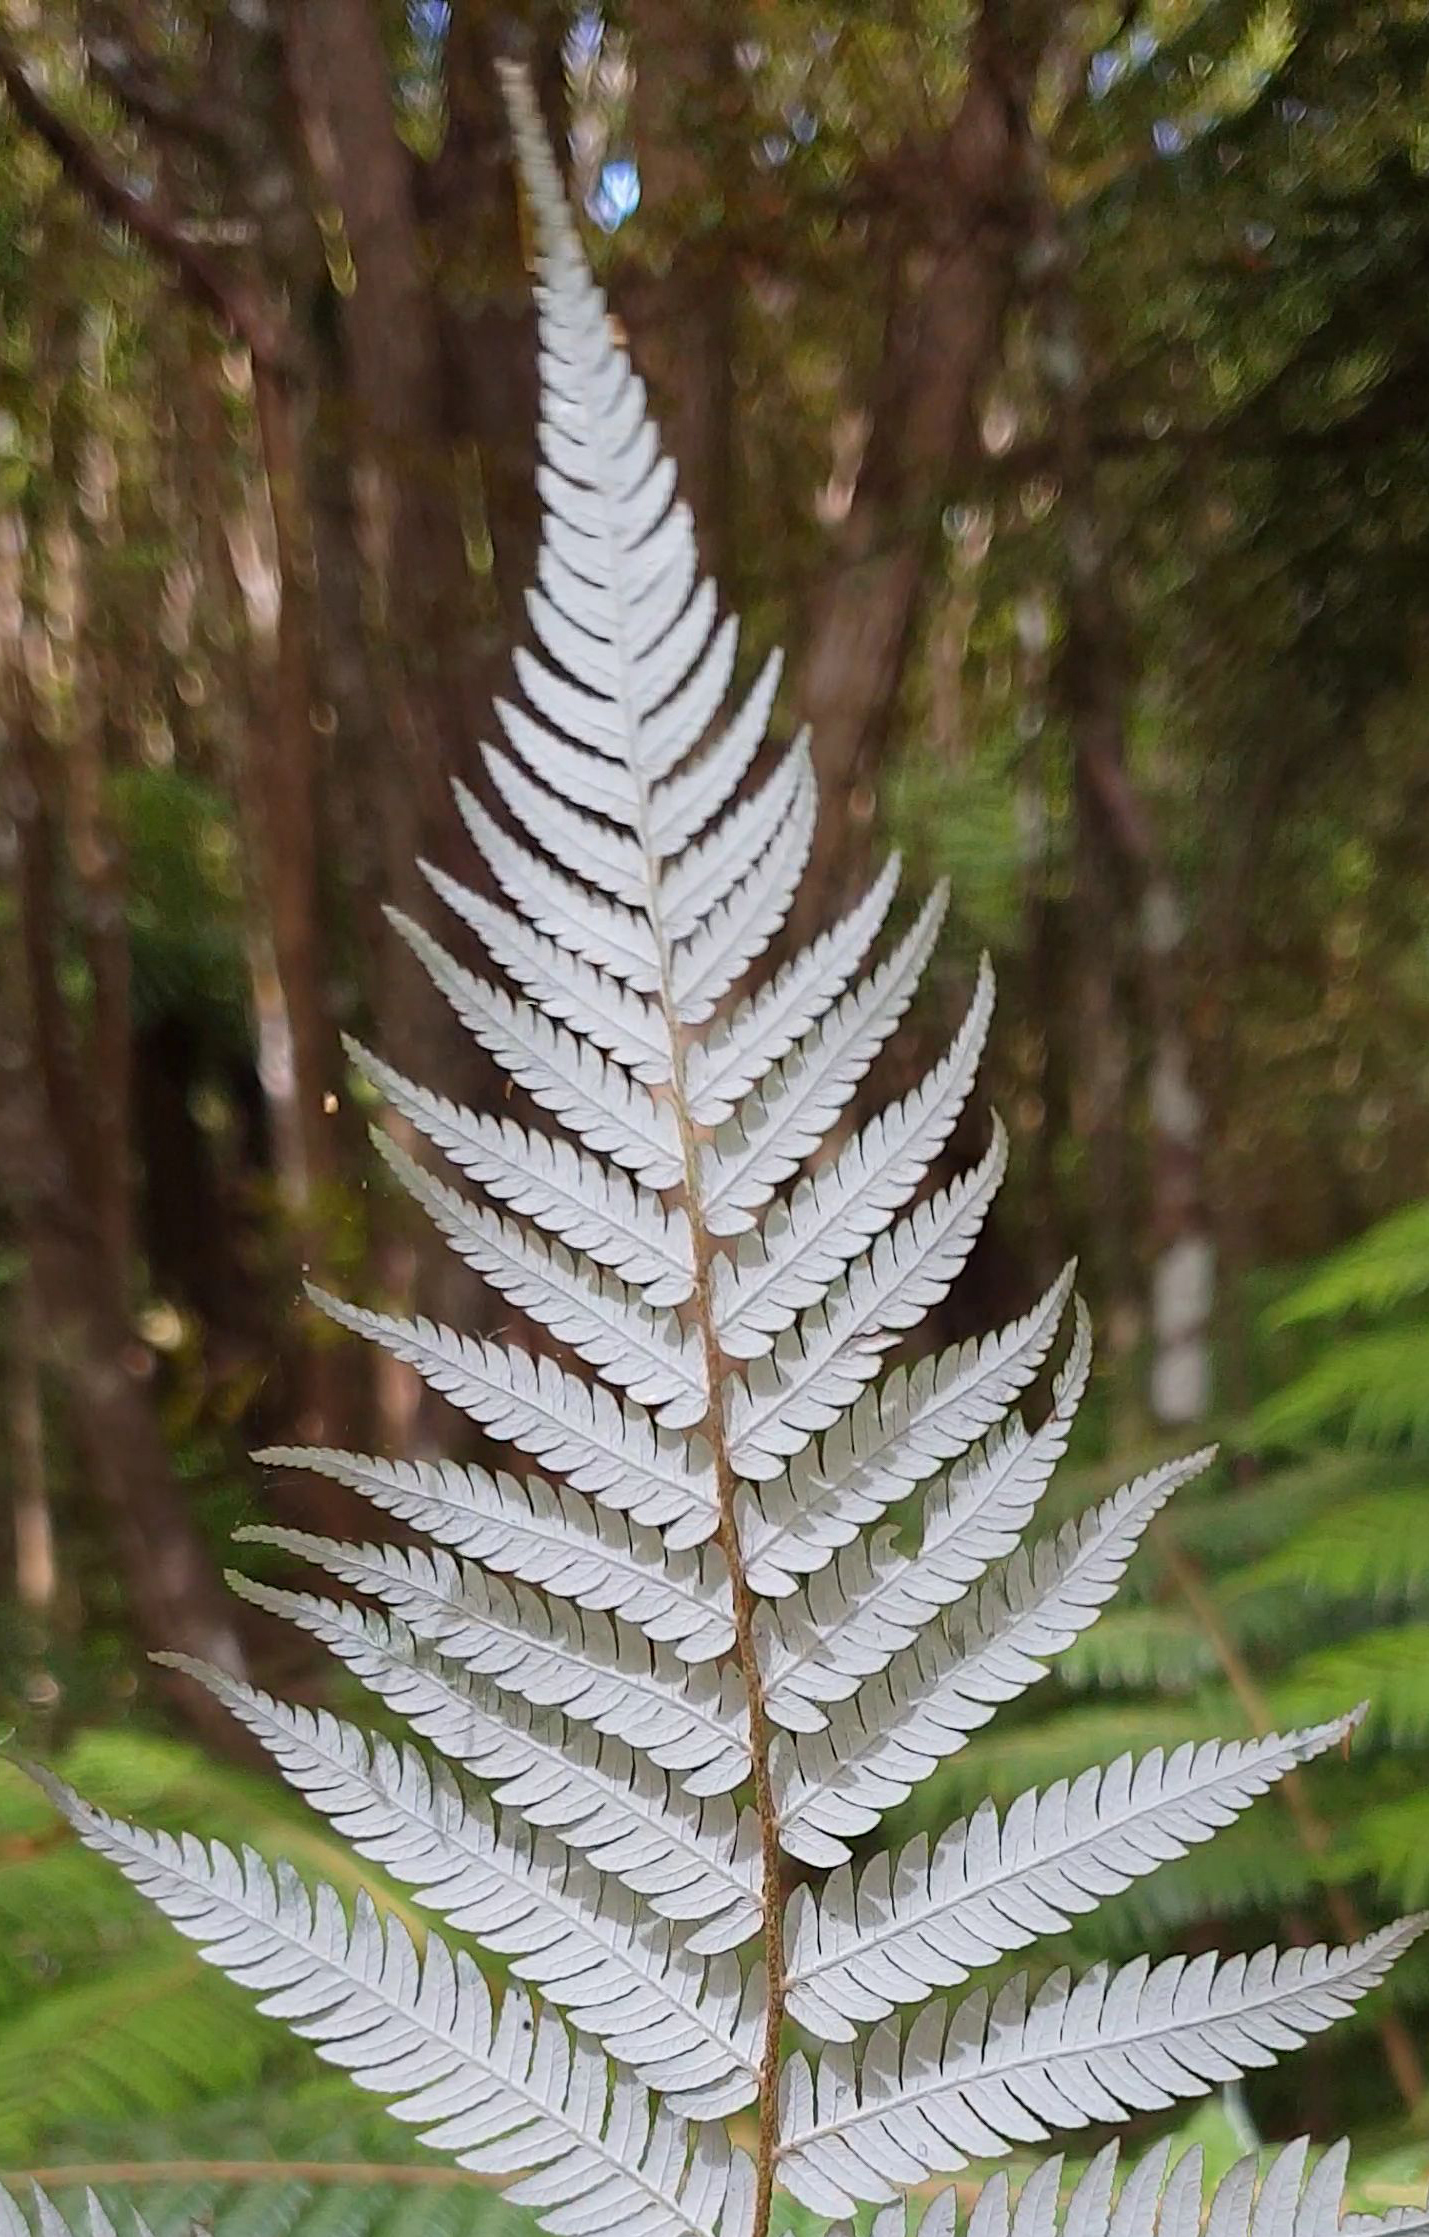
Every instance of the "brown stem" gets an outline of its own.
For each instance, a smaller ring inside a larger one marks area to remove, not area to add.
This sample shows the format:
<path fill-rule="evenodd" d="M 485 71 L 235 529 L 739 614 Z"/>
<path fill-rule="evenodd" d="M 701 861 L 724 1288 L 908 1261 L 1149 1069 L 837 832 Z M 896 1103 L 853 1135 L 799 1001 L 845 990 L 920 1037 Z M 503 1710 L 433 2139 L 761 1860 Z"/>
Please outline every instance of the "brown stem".
<path fill-rule="evenodd" d="M 0 2186 L 18 2191 L 33 2183 L 45 2189 L 131 2185 L 148 2188 L 163 2184 L 188 2185 L 207 2181 L 231 2184 L 298 2182 L 315 2186 L 354 2186 L 368 2190 L 374 2185 L 411 2189 L 449 2189 L 505 2185 L 509 2176 L 487 2176 L 458 2166 L 363 2163 L 315 2160 L 270 2160 L 182 2159 L 178 2160 L 75 2162 L 12 2170 L 0 2168 Z"/>
<path fill-rule="evenodd" d="M 684 1163 L 684 1197 L 691 1231 L 695 1273 L 694 1307 L 704 1351 L 709 1403 L 704 1429 L 712 1450 L 719 1511 L 718 1539 L 730 1575 L 736 1656 L 746 1692 L 752 1784 L 760 1827 L 763 1937 L 767 1992 L 765 2035 L 760 2065 L 755 2209 L 750 2237 L 767 2237 L 771 2212 L 777 2132 L 780 2047 L 785 2004 L 782 1862 L 770 1769 L 770 1727 L 755 1636 L 756 1600 L 746 1578 L 739 1538 L 736 1499 L 738 1481 L 729 1454 L 721 1387 L 729 1364 L 716 1333 L 710 1277 L 716 1251 L 703 1218 L 699 1181 L 699 1140 L 687 1106 L 684 1057 L 685 1034 L 665 985 L 662 1001 L 673 1053 L 672 1092 Z M 652 916 L 662 950 L 656 885 L 652 879 Z"/>
<path fill-rule="evenodd" d="M 1261 1737 L 1275 1731 L 1275 1721 L 1268 1702 L 1224 1622 L 1214 1598 L 1195 1562 L 1177 1545 L 1168 1528 L 1156 1531 L 1160 1555 L 1168 1572 L 1213 1649 L 1227 1681 L 1254 1732 Z M 1403 2022 L 1391 2011 L 1380 2018 L 1378 2030 L 1387 2066 L 1409 2112 L 1414 2110 L 1424 2094 L 1425 2076 L 1420 2056 Z M 1302 1771 L 1290 1769 L 1278 1785 L 1302 1849 L 1314 1859 L 1325 1855 L 1332 1835 L 1312 1803 Z M 1349 1944 L 1364 1938 L 1365 1927 L 1350 1892 L 1334 1882 L 1324 1887 L 1325 1903 L 1339 1932 Z"/>
<path fill-rule="evenodd" d="M 661 926 L 658 879 L 651 875 L 649 911 L 661 957 L 661 1003 L 672 1051 L 671 1090 L 683 1157 L 685 1206 L 691 1231 L 695 1278 L 694 1309 L 703 1347 L 709 1403 L 703 1429 L 712 1450 L 719 1513 L 718 1540 L 730 1575 L 736 1656 L 746 1693 L 752 1785 L 760 1828 L 763 1941 L 767 1994 L 765 2032 L 759 2076 L 755 2207 L 750 2237 L 767 2237 L 772 2206 L 775 2156 L 777 2147 L 780 2050 L 786 1991 L 783 1931 L 783 1879 L 777 1815 L 770 1772 L 770 1727 L 755 1634 L 756 1600 L 746 1577 L 739 1537 L 736 1500 L 738 1481 L 728 1448 L 722 1390 L 729 1363 L 717 1336 L 711 1290 L 711 1275 L 716 1249 L 704 1220 L 699 1181 L 700 1141 L 689 1111 L 685 1069 L 686 1032 L 670 994 L 666 944 Z"/>
<path fill-rule="evenodd" d="M 782 1862 L 769 1762 L 771 1736 L 754 1631 L 756 1601 L 746 1579 L 739 1542 L 736 1503 L 737 1482 L 729 1455 L 719 1388 L 727 1365 L 715 1331 L 709 1282 L 714 1252 L 700 1212 L 697 1188 L 697 1146 L 684 1115 L 683 1064 L 676 1056 L 676 1095 L 686 1156 L 686 1197 L 696 1264 L 695 1306 L 704 1349 L 711 1404 L 705 1427 L 713 1452 L 720 1517 L 718 1537 L 731 1578 L 736 1655 L 744 1682 L 749 1714 L 749 1742 L 755 1804 L 760 1823 L 764 1953 L 767 1985 L 766 2023 L 759 2078 L 759 2126 L 756 2162 L 756 2201 L 751 2237 L 768 2237 L 777 2135 L 780 2048 L 785 1998 Z"/>

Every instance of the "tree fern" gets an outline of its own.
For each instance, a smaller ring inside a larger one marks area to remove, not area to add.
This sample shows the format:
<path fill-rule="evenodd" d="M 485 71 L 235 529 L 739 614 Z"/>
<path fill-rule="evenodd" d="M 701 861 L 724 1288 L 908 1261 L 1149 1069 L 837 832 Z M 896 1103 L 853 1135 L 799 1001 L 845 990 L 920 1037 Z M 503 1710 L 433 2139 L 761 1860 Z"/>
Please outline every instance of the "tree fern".
<path fill-rule="evenodd" d="M 46 1779 L 59 1809 L 218 1967 L 458 2164 L 500 2181 L 559 2237 L 766 2237 L 776 2189 L 820 2217 L 881 2205 L 880 2237 L 904 2230 L 904 2190 L 1015 2146 L 1196 2096 L 1318 2033 L 1374 1986 L 1424 1923 L 1410 1918 L 1354 1946 L 1104 1967 L 928 2001 L 1199 1842 L 1351 1727 L 1344 1715 L 1275 1741 L 1127 1760 L 853 1871 L 850 1848 L 1069 1648 L 1111 1596 L 1149 1522 L 1207 1456 L 1162 1464 L 1076 1519 L 1039 1529 L 1037 1513 L 1087 1375 L 1087 1333 L 1078 1318 L 1045 1424 L 1029 1431 L 1014 1410 L 1056 1354 L 1071 1300 L 1070 1272 L 1010 1328 L 885 1374 L 889 1355 L 957 1280 L 1003 1174 L 1004 1135 L 951 1186 L 924 1187 L 967 1105 L 993 1006 L 986 966 L 952 1045 L 915 1087 L 845 1132 L 852 1099 L 911 1000 L 942 914 L 936 895 L 896 947 L 874 959 L 891 874 L 833 930 L 746 992 L 795 895 L 812 838 L 816 799 L 807 743 L 797 739 L 750 791 L 779 673 L 771 661 L 722 725 L 738 634 L 697 574 L 692 529 L 579 250 L 525 82 L 506 80 L 539 252 L 543 539 L 517 705 L 498 708 L 510 749 L 484 755 L 505 818 L 460 794 L 488 890 L 430 880 L 507 985 L 404 918 L 395 927 L 469 1032 L 562 1135 L 466 1111 L 358 1051 L 356 1061 L 396 1108 L 494 1201 L 477 1203 L 388 1147 L 388 1164 L 477 1274 L 555 1343 L 536 1349 L 317 1297 L 336 1322 L 395 1356 L 546 1474 L 526 1477 L 344 1454 L 299 1455 L 437 1541 L 398 1548 L 265 1533 L 365 1595 L 367 1609 L 262 1585 L 248 1591 L 323 1640 L 445 1760 L 199 1670 L 320 1812 L 457 1929 L 479 1928 L 516 1977 L 498 1999 L 467 1950 L 255 1853 L 140 1828 Z M 1339 2182 L 1289 2155 L 1255 2202 L 1255 2231 L 1335 2228 Z M 1132 2172 L 1110 2224 L 1123 2234 L 1186 2227 L 1200 2184 L 1161 2158 Z M 1057 2162 L 1044 2165 L 1018 2199 L 1018 2237 L 1056 2230 Z M 1068 2231 L 1107 2224 L 1113 2161 L 1100 2158 L 1067 2204 Z M 867 1527 L 924 1485 L 924 1541 L 907 1555 Z M 1249 2230 L 1254 2180 L 1241 2173 L 1211 2209 L 1225 2237 Z M 1012 2228 L 1007 2192 L 994 2184 L 975 2209 L 976 2237 Z M 834 1876 L 787 1892 L 795 1861 Z M 923 2226 L 954 2228 L 951 2193 Z"/>

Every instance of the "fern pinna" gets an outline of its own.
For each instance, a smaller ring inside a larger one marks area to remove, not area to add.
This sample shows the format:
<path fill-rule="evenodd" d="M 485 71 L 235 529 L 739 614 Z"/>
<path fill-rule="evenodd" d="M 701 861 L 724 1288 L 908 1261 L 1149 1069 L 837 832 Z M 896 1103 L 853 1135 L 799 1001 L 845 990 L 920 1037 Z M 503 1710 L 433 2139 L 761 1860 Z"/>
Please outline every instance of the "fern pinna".
<path fill-rule="evenodd" d="M 549 1136 L 458 1106 L 355 1048 L 352 1060 L 390 1106 L 485 1192 L 479 1204 L 383 1143 L 387 1163 L 478 1275 L 557 1340 L 538 1352 L 320 1299 L 550 1477 L 291 1449 L 267 1457 L 326 1472 L 423 1536 L 425 1545 L 346 1545 L 293 1532 L 255 1531 L 360 1592 L 361 1603 L 248 1583 L 238 1589 L 320 1639 L 432 1752 L 195 1669 L 356 1848 L 510 1964 L 499 2004 L 470 1958 L 255 1857 L 138 1830 L 56 1788 L 70 1820 L 224 1970 L 465 2166 L 501 2177 L 562 2237 L 765 2237 L 777 2191 L 825 2218 L 880 2205 L 879 2237 L 903 2230 L 906 2189 L 1013 2146 L 1194 2096 L 1320 2031 L 1375 1984 L 1423 1923 L 1411 1919 L 1354 1947 L 1135 1964 L 944 2000 L 941 1994 L 1208 1836 L 1351 1723 L 1124 1760 L 864 1863 L 852 1847 L 1095 1619 L 1155 1514 L 1206 1455 L 1156 1469 L 1059 1532 L 1023 1544 L 1087 1384 L 1090 1339 L 1066 1275 L 1014 1326 L 883 1376 L 887 1354 L 949 1290 L 973 1246 L 1004 1171 L 1004 1135 L 951 1187 L 923 1188 L 967 1101 L 993 1005 L 986 968 L 953 1044 L 917 1087 L 845 1136 L 809 1171 L 909 1004 L 939 927 L 939 899 L 873 964 L 896 873 L 730 1008 L 790 908 L 811 846 L 816 790 L 802 739 L 750 786 L 779 681 L 774 658 L 710 742 L 736 658 L 633 377 L 584 262 L 526 82 L 506 82 L 538 245 L 544 532 L 530 618 L 541 650 L 515 656 L 526 706 L 500 708 L 509 749 L 484 756 L 503 822 L 463 791 L 459 807 L 501 902 L 429 873 L 514 991 L 477 974 L 411 921 L 396 926 L 477 1041 L 562 1128 Z M 1200 2178 L 1160 2191 L 1164 2160 L 1132 2174 L 1114 2210 L 1105 2156 L 1067 2209 L 1077 2229 L 1185 2229 Z M 1290 2155 L 1262 2191 L 1256 2230 L 1335 2227 L 1339 2198 Z M 1073 1325 L 1044 1419 L 1027 1428 L 1015 1408 L 1053 1357 L 1069 1314 Z M 1056 2162 L 1023 2191 L 1018 2232 L 1050 2225 Z M 917 1488 L 923 1536 L 911 1551 L 878 1519 Z M 1003 2188 L 974 2215 L 979 2237 L 1008 2226 Z M 1246 2228 L 1254 2180 L 1220 2209 L 1224 2227 Z M 749 2108 L 750 2149 L 730 2143 L 725 2120 Z M 951 2228 L 951 2198 L 922 2226 Z"/>

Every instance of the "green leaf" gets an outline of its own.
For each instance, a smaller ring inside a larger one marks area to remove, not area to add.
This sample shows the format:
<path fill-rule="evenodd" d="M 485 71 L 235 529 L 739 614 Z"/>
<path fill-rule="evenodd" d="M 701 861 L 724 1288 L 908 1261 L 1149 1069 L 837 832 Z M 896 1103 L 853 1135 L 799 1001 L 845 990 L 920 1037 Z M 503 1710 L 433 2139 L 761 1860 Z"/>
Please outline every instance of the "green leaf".
<path fill-rule="evenodd" d="M 1330 1508 L 1298 1536 L 1243 1574 L 1238 1584 L 1247 1591 L 1286 1586 L 1334 1597 L 1370 1596 L 1388 1601 L 1413 1601 L 1429 1593 L 1429 1486 L 1375 1494 Z"/>
<path fill-rule="evenodd" d="M 1332 1429 L 1340 1429 L 1352 1440 L 1380 1446 L 1396 1444 L 1429 1445 L 1429 1333 L 1422 1326 L 1379 1331 L 1342 1340 L 1324 1352 L 1306 1372 L 1257 1408 L 1250 1424 L 1252 1440 L 1261 1448 L 1302 1446 Z"/>
<path fill-rule="evenodd" d="M 1323 1319 L 1342 1318 L 1354 1312 L 1381 1314 L 1407 1299 L 1429 1294 L 1429 1202 L 1426 1198 L 1377 1223 L 1356 1240 L 1324 1260 L 1315 1274 L 1290 1292 L 1267 1316 L 1271 1327 L 1285 1327 Z"/>

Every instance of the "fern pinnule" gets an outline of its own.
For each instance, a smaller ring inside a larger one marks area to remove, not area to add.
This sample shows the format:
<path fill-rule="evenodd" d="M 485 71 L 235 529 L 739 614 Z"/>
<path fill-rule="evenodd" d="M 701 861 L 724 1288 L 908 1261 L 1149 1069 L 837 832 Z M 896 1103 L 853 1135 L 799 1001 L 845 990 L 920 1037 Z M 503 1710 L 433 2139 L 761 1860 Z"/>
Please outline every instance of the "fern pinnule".
<path fill-rule="evenodd" d="M 1348 2147 L 1338 2146 L 1311 2162 L 1304 2139 L 1280 2149 L 1264 2165 L 1256 2155 L 1241 2158 L 1215 2184 L 1207 2185 L 1202 2150 L 1195 2146 L 1170 2165 L 1170 2146 L 1164 2142 L 1122 2169 L 1117 2144 L 1106 2145 L 1064 2190 L 1067 2171 L 1060 2156 L 1044 2161 L 1013 2191 L 1001 2173 L 983 2186 L 965 2219 L 958 2193 L 950 2188 L 934 2199 L 917 2223 L 918 2237 L 978 2237 L 1192 2237 L 1337 2237 L 1342 2229 L 1359 2237 L 1426 2237 L 1429 2208 L 1400 2207 L 1383 2216 L 1343 2212 Z M 85 2190 L 83 2207 L 65 2218 L 44 2190 L 33 2193 L 36 2237 L 121 2237 L 94 2190 Z M 317 2237 L 330 2225 L 330 2194 L 310 2203 L 291 2185 L 268 2177 L 264 2189 L 273 2193 L 272 2222 L 293 2237 Z M 123 2237 L 180 2237 L 184 2223 L 160 2191 L 153 2230 L 137 2208 L 124 2218 Z M 900 2200 L 874 2216 L 869 2237 L 909 2237 L 913 2226 Z M 0 2189 L 0 2237 L 30 2237 L 23 2218 Z M 853 2237 L 852 2222 L 831 2225 L 827 2237 Z M 480 2201 L 476 2226 L 486 2229 L 489 2200 Z M 252 2180 L 263 2181 L 267 2171 L 258 2165 Z"/>
<path fill-rule="evenodd" d="M 768 2237 L 776 2188 L 820 2215 L 880 2205 L 879 2237 L 905 2230 L 901 2192 L 980 2156 L 1197 2095 L 1313 2035 L 1374 1985 L 1424 1922 L 1406 1920 L 1354 1948 L 1147 1963 L 927 2002 L 1203 1840 L 1347 1725 L 1117 1763 L 854 1869 L 851 1848 L 1093 1622 L 1154 1515 L 1207 1454 L 1161 1466 L 1064 1528 L 1024 1544 L 1087 1381 L 1091 1347 L 1080 1307 L 1045 1419 L 1029 1430 L 1015 1412 L 1057 1352 L 1073 1291 L 1071 1268 L 1011 1327 L 885 1373 L 886 1360 L 956 1281 L 993 1203 L 1008 1156 L 1001 1127 L 957 1181 L 930 1181 L 968 1107 L 994 1004 L 986 963 L 952 1044 L 916 1086 L 839 1135 L 933 952 L 942 895 L 877 959 L 897 872 L 890 865 L 840 923 L 750 987 L 804 876 L 815 824 L 814 762 L 802 737 L 756 768 L 774 708 L 775 658 L 725 717 L 738 631 L 698 572 L 692 527 L 580 248 L 524 77 L 504 76 L 536 242 L 544 530 L 516 703 L 497 703 L 506 748 L 484 750 L 489 797 L 458 791 L 484 889 L 427 871 L 456 928 L 484 943 L 490 977 L 403 915 L 391 921 L 464 1027 L 559 1131 L 467 1110 L 355 1048 L 352 1060 L 393 1109 L 484 1193 L 474 1201 L 385 1143 L 386 1164 L 477 1276 L 543 1339 L 529 1347 L 313 1295 L 337 1323 L 394 1355 L 543 1475 L 286 1448 L 269 1457 L 325 1472 L 425 1536 L 422 1546 L 349 1545 L 290 1531 L 247 1532 L 343 1580 L 370 1606 L 250 1583 L 239 1590 L 324 1643 L 433 1753 L 198 1670 L 321 1813 L 459 1930 L 478 1933 L 517 1976 L 497 2006 L 470 1955 L 301 1882 L 249 1855 L 140 1831 L 51 1786 L 69 1819 L 226 1972 L 460 2163 L 504 2180 L 559 2237 Z M 1339 2191 L 1290 2154 L 1266 2175 L 1264 2212 L 1309 2237 L 1336 2226 Z M 1135 2170 L 1113 2212 L 1116 2237 L 1183 2228 L 1192 2179 Z M 1056 2231 L 1054 2161 L 1023 2190 L 1017 2233 Z M 1111 2213 L 1111 2160 L 1098 2160 L 1069 2207 L 1069 2230 Z M 922 1543 L 867 1530 L 923 1486 Z M 1211 2208 L 1216 2237 L 1244 2237 L 1241 2183 Z M 1006 2191 L 991 2187 L 972 2217 L 980 2237 L 1007 2223 Z M 722 2118 L 748 2108 L 753 2149 L 729 2143 Z M 796 1862 L 833 1877 L 788 1891 Z M 786 2020 L 824 2048 L 790 2052 Z"/>

